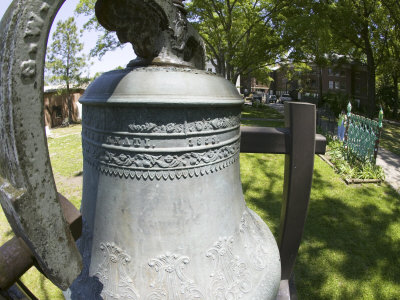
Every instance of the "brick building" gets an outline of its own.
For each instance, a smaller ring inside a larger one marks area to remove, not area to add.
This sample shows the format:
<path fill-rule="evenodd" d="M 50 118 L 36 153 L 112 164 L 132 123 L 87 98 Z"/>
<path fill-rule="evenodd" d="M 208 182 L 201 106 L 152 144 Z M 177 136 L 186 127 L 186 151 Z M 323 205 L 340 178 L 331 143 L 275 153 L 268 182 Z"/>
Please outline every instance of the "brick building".
<path fill-rule="evenodd" d="M 273 82 L 270 87 L 270 94 L 280 95 L 284 93 L 290 93 L 293 98 L 301 100 L 317 99 L 321 90 L 323 95 L 330 94 L 340 94 L 355 100 L 361 106 L 366 106 L 368 98 L 367 91 L 367 67 L 359 63 L 347 63 L 320 69 L 316 66 L 312 66 L 310 71 L 296 72 L 292 72 L 292 80 L 287 80 L 287 68 L 280 68 L 272 72 Z"/>

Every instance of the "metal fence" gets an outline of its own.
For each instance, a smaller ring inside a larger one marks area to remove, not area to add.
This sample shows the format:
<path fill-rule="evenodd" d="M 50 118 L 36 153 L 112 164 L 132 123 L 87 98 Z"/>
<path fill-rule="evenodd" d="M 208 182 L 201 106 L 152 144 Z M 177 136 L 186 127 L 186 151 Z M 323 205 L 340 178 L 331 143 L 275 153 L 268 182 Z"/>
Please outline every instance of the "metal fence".
<path fill-rule="evenodd" d="M 375 164 L 379 146 L 379 142 L 381 134 L 383 115 L 382 107 L 379 113 L 379 121 L 372 120 L 359 115 L 353 114 L 351 112 L 351 105 L 350 102 L 348 106 L 347 121 L 344 145 L 350 153 L 356 156 L 360 161 L 367 161 Z"/>
<path fill-rule="evenodd" d="M 317 120 L 317 128 L 325 134 L 335 135 L 335 131 L 337 127 L 336 125 L 336 121 L 334 112 L 329 109 L 329 107 L 320 107 L 322 108 L 318 108 L 317 113 L 316 122 Z"/>

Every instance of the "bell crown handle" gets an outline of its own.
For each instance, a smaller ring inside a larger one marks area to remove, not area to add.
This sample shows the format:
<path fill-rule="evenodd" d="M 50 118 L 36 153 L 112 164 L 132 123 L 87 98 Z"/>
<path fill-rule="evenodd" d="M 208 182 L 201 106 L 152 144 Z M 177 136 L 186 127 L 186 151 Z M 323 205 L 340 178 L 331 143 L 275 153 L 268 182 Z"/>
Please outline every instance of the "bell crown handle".
<path fill-rule="evenodd" d="M 138 58 L 129 63 L 128 67 L 148 65 L 167 65 L 196 68 L 203 70 L 205 67 L 205 48 L 204 43 L 200 36 L 190 24 L 186 18 L 186 14 L 181 0 L 121 0 L 117 1 L 113 0 L 97 0 L 95 7 L 96 15 L 99 22 L 104 28 L 110 31 L 115 31 L 121 43 L 130 42 Z"/>
<path fill-rule="evenodd" d="M 82 268 L 81 257 L 64 217 L 59 201 L 51 167 L 44 128 L 43 105 L 44 65 L 47 42 L 50 28 L 56 14 L 65 0 L 46 1 L 42 0 L 14 0 L 0 22 L 0 38 L 2 45 L 0 52 L 0 133 L 1 137 L 0 150 L 0 201 L 8 220 L 17 236 L 23 239 L 31 250 L 45 275 L 60 288 L 65 290 L 79 274 Z"/>

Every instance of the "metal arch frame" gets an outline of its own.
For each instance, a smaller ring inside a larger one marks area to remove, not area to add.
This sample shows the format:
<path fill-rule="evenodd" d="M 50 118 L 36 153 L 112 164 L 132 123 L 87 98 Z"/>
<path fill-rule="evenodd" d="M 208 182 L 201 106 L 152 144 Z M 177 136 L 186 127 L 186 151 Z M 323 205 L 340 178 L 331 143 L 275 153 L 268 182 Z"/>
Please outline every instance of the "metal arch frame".
<path fill-rule="evenodd" d="M 64 291 L 81 272 L 82 264 L 80 255 L 64 217 L 58 197 L 50 162 L 44 128 L 43 106 L 44 64 L 49 32 L 55 16 L 65 0 L 14 0 L 0 22 L 0 38 L 2 46 L 0 50 L 0 138 L 2 142 L 0 146 L 0 201 L 15 234 L 23 240 L 35 257 L 41 269 L 49 279 Z"/>

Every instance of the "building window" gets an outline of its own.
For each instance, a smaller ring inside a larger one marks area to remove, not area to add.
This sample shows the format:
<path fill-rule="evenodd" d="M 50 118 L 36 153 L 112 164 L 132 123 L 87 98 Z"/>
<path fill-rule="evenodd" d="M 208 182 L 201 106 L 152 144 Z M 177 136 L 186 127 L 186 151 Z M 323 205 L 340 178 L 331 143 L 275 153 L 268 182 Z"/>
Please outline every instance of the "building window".
<path fill-rule="evenodd" d="M 316 80 L 312 80 L 311 83 L 311 88 L 316 88 L 317 87 Z"/>
<path fill-rule="evenodd" d="M 328 74 L 329 76 L 333 76 L 340 77 L 338 76 L 343 76 L 345 75 L 341 75 L 343 71 L 344 74 L 344 71 L 335 70 L 331 68 L 329 68 L 328 70 Z"/>
<path fill-rule="evenodd" d="M 346 88 L 346 82 L 345 81 L 341 81 L 340 84 L 340 89 L 345 90 Z"/>
<path fill-rule="evenodd" d="M 361 91 L 361 87 L 360 82 L 358 82 L 356 81 L 354 85 L 355 94 L 358 95 L 359 95 Z"/>
<path fill-rule="evenodd" d="M 342 89 L 341 84 L 341 82 L 339 81 L 329 81 L 329 89 L 334 89 L 339 90 L 337 89 Z"/>

